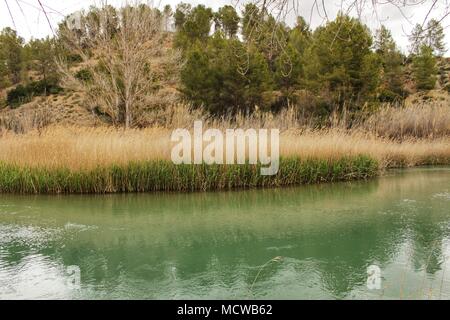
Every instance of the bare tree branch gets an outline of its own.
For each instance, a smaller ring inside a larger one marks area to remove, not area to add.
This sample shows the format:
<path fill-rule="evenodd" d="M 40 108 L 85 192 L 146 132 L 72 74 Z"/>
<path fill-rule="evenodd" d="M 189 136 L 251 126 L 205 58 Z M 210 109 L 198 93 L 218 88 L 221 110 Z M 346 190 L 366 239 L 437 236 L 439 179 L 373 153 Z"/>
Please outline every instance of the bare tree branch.
<path fill-rule="evenodd" d="M 143 111 L 153 107 L 156 101 L 155 95 L 157 95 L 160 87 L 164 87 L 177 81 L 169 77 L 177 77 L 180 66 L 180 56 L 177 51 L 171 49 L 169 34 L 162 31 L 163 20 L 152 7 L 135 4 L 120 8 L 117 12 L 112 7 L 106 6 L 90 12 L 85 17 L 82 35 L 77 30 L 63 29 L 61 34 L 70 51 L 79 55 L 83 59 L 83 64 L 91 77 L 89 81 L 77 79 L 68 65 L 63 60 L 59 62 L 60 69 L 64 76 L 64 86 L 75 89 L 85 94 L 92 109 L 98 108 L 110 117 L 113 123 L 117 125 L 123 125 L 127 128 L 138 125 Z"/>
<path fill-rule="evenodd" d="M 15 30 L 17 31 L 17 29 L 14 18 L 11 11 L 7 0 L 4 0 L 8 10 L 10 16 Z"/>

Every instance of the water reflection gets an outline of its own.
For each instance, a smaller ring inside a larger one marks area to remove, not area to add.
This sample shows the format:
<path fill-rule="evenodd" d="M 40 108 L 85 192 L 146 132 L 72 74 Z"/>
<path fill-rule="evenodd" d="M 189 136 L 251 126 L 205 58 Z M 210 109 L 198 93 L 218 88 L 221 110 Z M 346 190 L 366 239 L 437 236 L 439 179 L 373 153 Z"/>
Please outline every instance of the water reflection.
<path fill-rule="evenodd" d="M 402 170 L 374 181 L 271 190 L 241 191 L 221 193 L 124 195 L 104 196 L 0 196 L 0 298 L 225 298 L 403 298 L 450 298 L 450 284 L 444 273 L 446 257 L 450 254 L 449 168 Z M 366 287 L 367 267 L 374 264 L 382 268 L 383 290 L 369 291 Z M 67 266 L 80 266 L 82 287 L 78 290 L 67 286 Z M 274 257 L 282 257 L 270 263 Z"/>

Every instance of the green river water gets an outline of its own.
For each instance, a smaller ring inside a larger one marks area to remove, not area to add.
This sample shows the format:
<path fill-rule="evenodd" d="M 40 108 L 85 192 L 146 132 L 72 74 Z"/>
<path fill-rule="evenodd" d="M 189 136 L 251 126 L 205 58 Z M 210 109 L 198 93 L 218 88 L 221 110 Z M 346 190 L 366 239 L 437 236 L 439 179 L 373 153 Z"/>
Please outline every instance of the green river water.
<path fill-rule="evenodd" d="M 214 193 L 170 194 L 162 193 L 95 196 L 36 196 L 0 195 L 0 299 L 290 299 L 450 299 L 450 167 L 438 167 L 392 171 L 380 178 L 371 181 L 320 185 L 270 190 L 255 190 Z M 368 289 L 368 266 L 377 266 L 381 271 L 379 289 Z"/>

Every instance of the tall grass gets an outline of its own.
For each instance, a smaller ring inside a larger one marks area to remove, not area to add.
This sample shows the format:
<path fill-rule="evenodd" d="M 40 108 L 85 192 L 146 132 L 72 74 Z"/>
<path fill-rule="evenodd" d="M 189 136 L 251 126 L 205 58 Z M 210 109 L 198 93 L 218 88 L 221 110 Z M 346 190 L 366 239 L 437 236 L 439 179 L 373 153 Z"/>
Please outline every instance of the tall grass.
<path fill-rule="evenodd" d="M 86 170 L 113 165 L 123 165 L 133 162 L 143 162 L 164 160 L 170 162 L 170 154 L 172 145 L 170 141 L 171 129 L 159 128 L 136 130 L 125 130 L 110 128 L 73 128 L 51 127 L 41 131 L 35 131 L 22 135 L 6 133 L 0 136 L 0 162 L 30 168 L 66 168 L 72 170 Z M 281 132 L 280 141 L 280 156 L 287 158 L 314 159 L 332 161 L 346 157 L 355 157 L 361 155 L 365 155 L 377 160 L 381 169 L 403 166 L 412 166 L 430 164 L 450 164 L 450 138 L 446 137 L 432 139 L 406 139 L 400 142 L 385 138 L 381 138 L 369 133 L 355 130 L 351 131 L 339 129 L 317 130 L 292 129 Z"/>
<path fill-rule="evenodd" d="M 362 123 L 361 127 L 366 130 L 380 136 L 398 140 L 414 138 L 437 138 L 450 136 L 450 105 L 447 103 L 428 102 L 424 103 L 407 104 L 403 107 L 390 105 L 389 104 L 380 109 L 370 116 L 367 120 Z"/>
<path fill-rule="evenodd" d="M 398 140 L 415 138 L 422 139 L 430 139 L 450 136 L 450 97 L 445 95 L 446 99 L 439 101 L 421 101 L 407 102 L 403 105 L 395 104 L 384 104 L 378 110 L 372 111 L 366 116 L 364 111 L 353 120 L 346 112 L 332 114 L 327 121 L 318 122 L 314 117 L 305 115 L 302 111 L 302 106 L 291 105 L 277 113 L 264 112 L 257 110 L 249 114 L 245 113 L 240 113 L 220 118 L 214 118 L 201 109 L 195 109 L 186 104 L 181 103 L 153 109 L 146 115 L 147 119 L 143 121 L 153 128 L 163 128 L 170 129 L 191 127 L 195 120 L 202 120 L 206 127 L 221 128 L 277 128 L 283 131 L 295 129 L 315 129 L 320 128 L 347 129 L 363 131 L 381 137 Z M 26 133 L 36 130 L 41 130 L 45 127 L 58 125 L 58 120 L 62 117 L 51 115 L 64 112 L 52 104 L 49 108 L 21 109 L 0 112 L 0 133 L 5 132 Z M 87 119 L 86 115 L 81 115 L 78 109 L 75 117 L 66 123 L 78 123 L 87 129 L 89 126 L 108 127 L 108 124 L 99 120 Z M 66 111 L 72 113 L 72 109 Z"/>
<path fill-rule="evenodd" d="M 251 116 L 239 115 L 233 119 L 210 119 L 199 111 L 189 111 L 182 105 L 166 109 L 165 119 L 169 119 L 167 123 L 147 129 L 124 130 L 110 127 L 91 128 L 85 127 L 49 127 L 20 134 L 4 131 L 0 133 L 0 192 L 45 193 L 95 193 L 163 190 L 186 191 L 273 186 L 368 178 L 387 168 L 435 164 L 450 164 L 450 136 L 445 130 L 450 122 L 444 106 L 434 109 L 385 109 L 377 115 L 388 124 L 385 130 L 381 128 L 382 120 L 376 125 L 366 122 L 373 127 L 316 129 L 311 129 L 301 124 L 294 109 L 286 109 L 282 114 L 274 115 L 257 112 Z M 282 159 L 278 175 L 271 177 L 260 177 L 258 166 L 174 166 L 170 159 L 172 145 L 170 141 L 171 127 L 181 127 L 192 128 L 193 120 L 204 119 L 204 126 L 219 128 L 280 128 L 282 132 L 280 139 L 280 152 Z M 410 130 L 406 124 L 420 122 L 412 115 L 397 126 L 403 128 L 396 137 L 389 133 L 389 128 L 413 110 L 419 110 L 425 124 L 421 127 L 417 125 Z"/>
<path fill-rule="evenodd" d="M 383 104 L 379 108 L 368 113 L 363 111 L 359 114 L 355 115 L 356 119 L 351 119 L 347 112 L 331 114 L 327 121 L 320 123 L 314 117 L 303 115 L 301 106 L 291 105 L 277 113 L 263 112 L 257 110 L 251 114 L 239 113 L 230 117 L 224 117 L 219 119 L 210 117 L 199 109 L 190 109 L 188 105 L 180 104 L 168 107 L 160 112 L 157 118 L 161 120 L 155 124 L 168 129 L 190 127 L 195 120 L 202 120 L 206 126 L 216 128 L 277 128 L 283 131 L 296 129 L 309 130 L 321 128 L 360 131 L 380 137 L 397 140 L 420 139 L 432 139 L 446 137 L 450 137 L 450 96 L 446 95 L 444 100 L 418 101 L 408 101 L 403 104 Z"/>
<path fill-rule="evenodd" d="M 335 159 L 346 156 L 353 156 L 361 154 L 366 155 L 376 160 L 379 164 L 380 170 L 391 168 L 404 167 L 410 167 L 424 165 L 441 165 L 450 164 L 450 138 L 446 137 L 431 139 L 417 139 L 411 138 L 401 141 L 396 141 L 386 138 L 382 138 L 366 132 L 357 130 L 352 131 L 337 129 L 328 129 L 330 130 L 304 131 L 293 130 L 285 133 L 281 139 L 281 154 L 285 156 L 295 156 L 322 159 Z"/>
<path fill-rule="evenodd" d="M 53 168 L 23 167 L 11 164 L 0 163 L 0 192 L 36 194 L 43 193 L 103 193 L 126 192 L 220 190 L 224 189 L 266 187 L 275 187 L 287 185 L 339 181 L 357 179 L 365 179 L 375 176 L 379 170 L 376 161 L 364 156 L 344 158 L 335 161 L 319 160 L 301 160 L 297 158 L 287 158 L 281 160 L 279 173 L 275 176 L 260 176 L 260 165 L 176 165 L 166 160 L 134 162 L 121 165 L 112 165 L 86 170 L 72 170 L 64 168 Z"/>

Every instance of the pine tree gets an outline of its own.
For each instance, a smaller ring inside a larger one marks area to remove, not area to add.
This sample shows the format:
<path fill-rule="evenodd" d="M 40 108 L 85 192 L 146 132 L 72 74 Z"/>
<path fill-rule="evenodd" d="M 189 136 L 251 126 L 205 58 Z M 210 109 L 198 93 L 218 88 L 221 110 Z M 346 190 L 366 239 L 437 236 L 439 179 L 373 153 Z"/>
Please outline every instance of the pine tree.
<path fill-rule="evenodd" d="M 258 7 L 255 4 L 247 3 L 242 13 L 242 33 L 245 41 L 247 42 L 253 37 L 259 31 L 257 30 L 263 22 L 264 18 Z"/>
<path fill-rule="evenodd" d="M 430 46 L 422 45 L 418 54 L 414 57 L 413 62 L 413 73 L 416 84 L 417 89 L 422 90 L 430 90 L 435 88 L 437 78 L 437 74 L 436 59 L 433 54 L 433 50 Z"/>
<path fill-rule="evenodd" d="M 411 33 L 409 37 L 410 45 L 410 53 L 413 55 L 417 55 L 421 51 L 421 47 L 425 45 L 431 48 L 433 52 L 436 56 L 443 56 L 447 50 L 445 46 L 445 37 L 444 30 L 440 22 L 432 18 L 428 23 L 425 29 L 420 24 L 416 24 Z"/>
<path fill-rule="evenodd" d="M 434 19 L 432 19 L 428 22 L 427 27 L 427 31 L 426 35 L 427 39 L 427 45 L 431 48 L 432 48 L 435 55 L 439 56 L 443 56 L 447 50 L 446 51 L 445 42 L 445 37 L 444 30 L 440 22 Z"/>
<path fill-rule="evenodd" d="M 289 38 L 289 43 L 293 45 L 296 50 L 302 55 L 304 54 L 307 49 L 311 44 L 311 40 L 312 34 L 309 26 L 306 22 L 303 17 L 298 17 L 297 22 L 294 28 L 290 31 Z"/>
<path fill-rule="evenodd" d="M 29 56 L 31 60 L 31 65 L 32 69 L 36 70 L 46 84 L 50 82 L 56 82 L 58 77 L 56 64 L 54 58 L 56 56 L 56 52 L 55 43 L 54 39 L 47 37 L 46 39 L 38 40 L 32 40 L 25 46 L 24 50 L 29 52 Z"/>
<path fill-rule="evenodd" d="M 306 52 L 309 48 L 311 44 L 311 32 L 309 26 L 302 17 L 297 17 L 297 23 L 293 29 L 289 31 L 289 35 L 288 42 L 284 49 L 276 59 L 274 77 L 279 90 L 281 90 L 287 98 L 290 98 L 294 91 L 303 88 L 305 81 L 305 66 L 311 61 L 307 61 L 306 56 Z"/>
<path fill-rule="evenodd" d="M 373 40 L 369 29 L 358 20 L 345 15 L 340 14 L 335 21 L 330 22 L 326 25 L 318 28 L 314 33 L 313 38 L 313 52 L 317 59 L 317 69 L 313 74 L 317 74 L 317 81 L 321 90 L 332 92 L 337 102 L 341 104 L 345 101 L 364 98 L 360 95 L 365 87 L 365 80 L 368 76 L 367 73 L 368 69 L 364 70 L 364 66 L 367 56 L 371 54 L 371 48 Z M 380 72 L 376 71 L 370 77 L 378 77 Z M 312 70 L 308 71 L 311 75 Z"/>
<path fill-rule="evenodd" d="M 361 78 L 363 85 L 361 92 L 365 97 L 372 97 L 375 93 L 380 84 L 381 79 L 380 74 L 381 69 L 382 71 L 382 60 L 378 54 L 371 52 L 364 57 L 361 68 Z"/>
<path fill-rule="evenodd" d="M 176 30 L 181 30 L 185 23 L 188 16 L 192 9 L 191 5 L 186 3 L 182 2 L 177 5 L 176 10 L 174 14 L 174 23 Z"/>
<path fill-rule="evenodd" d="M 416 24 L 408 38 L 410 43 L 409 49 L 411 55 L 417 55 L 420 51 L 421 46 L 426 43 L 426 37 L 422 25 L 418 24 Z"/>
<path fill-rule="evenodd" d="M 0 61 L 3 65 L 4 73 L 6 72 L 8 80 L 13 84 L 17 83 L 21 80 L 22 62 L 22 56 L 23 46 L 24 40 L 17 35 L 16 31 L 12 30 L 13 29 L 7 27 L 1 31 L 0 36 Z"/>
<path fill-rule="evenodd" d="M 182 4 L 178 5 L 174 16 L 175 20 L 175 24 L 177 31 L 175 39 L 175 45 L 183 49 L 187 49 L 188 48 L 197 41 L 205 43 L 209 37 L 213 16 L 213 12 L 211 8 L 208 8 L 203 5 L 199 5 L 192 9 L 191 9 L 190 5 Z"/>
<path fill-rule="evenodd" d="M 236 11 L 233 6 L 227 5 L 218 10 L 215 16 L 216 24 L 216 30 L 222 30 L 228 38 L 235 37 L 238 31 L 239 27 L 239 23 L 240 19 Z"/>
<path fill-rule="evenodd" d="M 396 50 L 396 45 L 391 33 L 389 29 L 387 29 L 383 24 L 380 29 L 376 30 L 374 42 L 374 46 L 375 52 L 381 55 L 381 56 L 385 56 L 389 53 Z"/>
<path fill-rule="evenodd" d="M 182 90 L 186 97 L 197 107 L 202 106 L 213 115 L 220 115 L 233 114 L 239 111 L 246 111 L 252 109 L 256 104 L 263 108 L 263 93 L 271 89 L 271 76 L 264 56 L 254 48 L 250 49 L 237 39 L 226 39 L 221 32 L 217 32 L 214 36 L 209 39 L 206 44 L 198 42 L 188 50 L 186 62 L 181 73 L 181 79 L 183 86 Z M 245 73 L 240 67 L 246 63 Z"/>
<path fill-rule="evenodd" d="M 403 94 L 403 57 L 400 51 L 399 51 L 390 31 L 384 25 L 378 30 L 376 32 L 375 37 L 374 48 L 376 53 L 380 59 L 383 71 L 381 79 L 380 98 L 383 101 L 392 101 L 400 98 Z"/>

